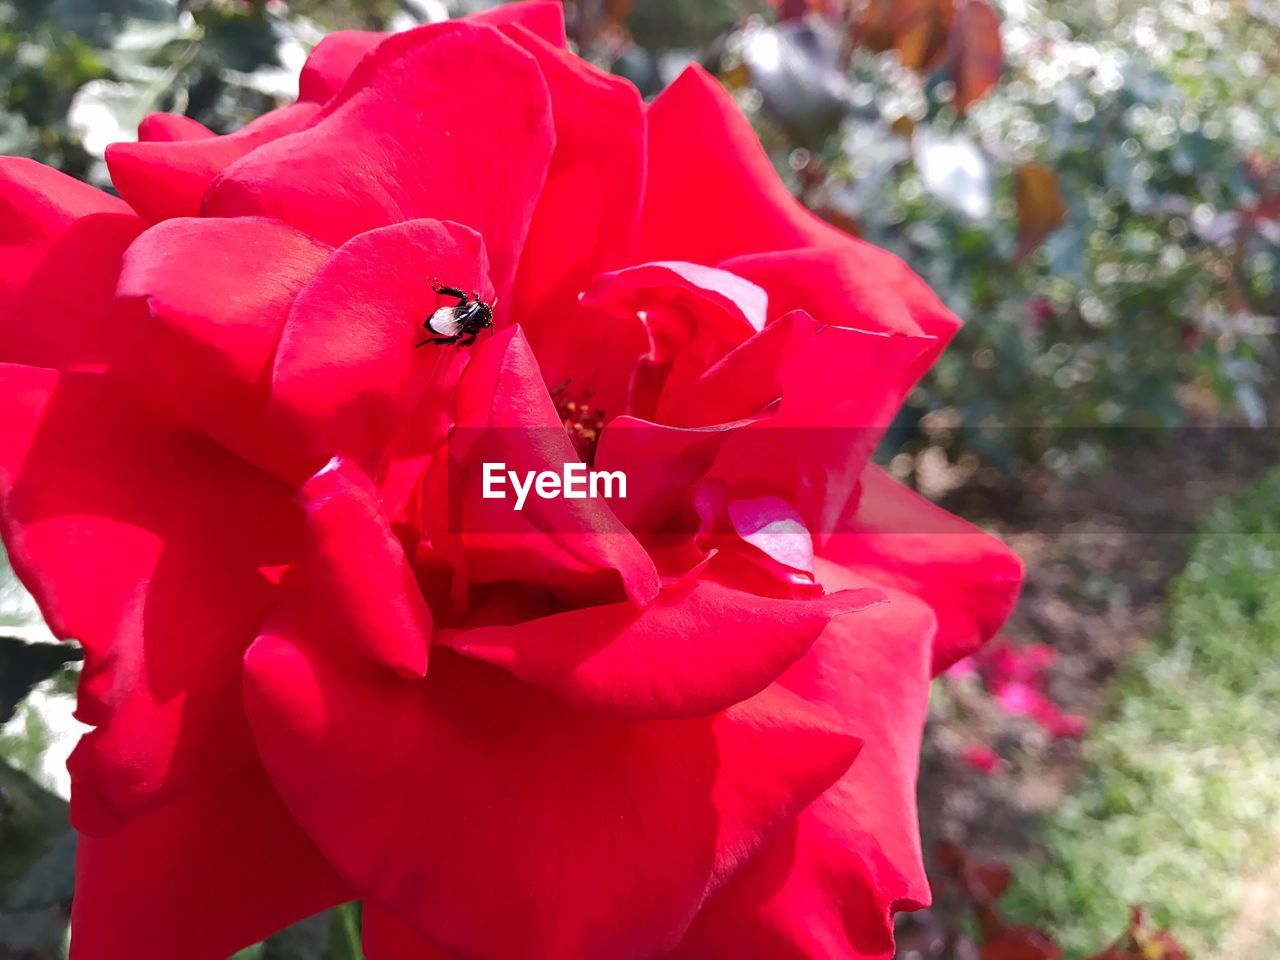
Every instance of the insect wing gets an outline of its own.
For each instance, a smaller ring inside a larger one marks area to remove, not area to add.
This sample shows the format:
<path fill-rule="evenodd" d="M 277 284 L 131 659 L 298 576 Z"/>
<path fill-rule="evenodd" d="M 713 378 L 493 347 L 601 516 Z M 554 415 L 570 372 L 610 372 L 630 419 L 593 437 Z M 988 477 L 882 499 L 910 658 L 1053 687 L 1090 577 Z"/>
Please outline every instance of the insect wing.
<path fill-rule="evenodd" d="M 455 308 L 451 307 L 441 307 L 427 320 L 427 326 L 430 331 L 440 336 L 447 337 L 457 336 L 461 328 L 457 318 Z"/>

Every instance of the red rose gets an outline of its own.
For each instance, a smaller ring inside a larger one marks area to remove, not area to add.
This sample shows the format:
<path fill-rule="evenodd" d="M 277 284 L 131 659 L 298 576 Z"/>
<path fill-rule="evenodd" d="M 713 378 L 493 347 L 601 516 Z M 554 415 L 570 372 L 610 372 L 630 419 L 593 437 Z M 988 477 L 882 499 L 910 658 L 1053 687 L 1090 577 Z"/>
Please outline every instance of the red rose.
<path fill-rule="evenodd" d="M 996 630 L 1014 601 L 1021 569 L 1007 549 L 900 487 L 866 461 L 875 439 L 957 322 L 899 260 L 827 228 L 791 200 L 732 100 L 705 74 L 692 69 L 647 108 L 633 89 L 567 53 L 559 4 L 542 1 L 393 36 L 336 34 L 307 63 L 299 102 L 225 138 L 178 117 L 154 117 L 107 158 L 121 201 L 24 160 L 3 160 L 0 482 L 5 544 L 54 631 L 86 647 L 78 716 L 93 727 L 70 761 L 79 849 L 72 949 L 77 958 L 220 958 L 311 912 L 361 898 L 369 958 L 887 958 L 894 911 L 927 902 L 912 795 L 929 679 Z M 476 470 L 494 458 L 532 470 L 580 462 L 626 471 L 634 486 L 625 500 L 531 500 L 523 511 L 475 494 Z M 457 301 L 435 290 L 433 278 L 493 306 L 495 324 L 472 345 L 423 346 L 423 320 Z"/>

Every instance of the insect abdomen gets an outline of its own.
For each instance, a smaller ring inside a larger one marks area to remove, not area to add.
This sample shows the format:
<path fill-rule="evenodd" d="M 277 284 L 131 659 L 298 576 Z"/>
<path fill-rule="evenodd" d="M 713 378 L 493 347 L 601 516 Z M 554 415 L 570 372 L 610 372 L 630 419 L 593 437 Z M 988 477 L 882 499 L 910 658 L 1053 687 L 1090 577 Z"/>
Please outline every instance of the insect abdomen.
<path fill-rule="evenodd" d="M 460 325 L 456 316 L 455 307 L 441 307 L 427 320 L 427 326 L 430 331 L 440 336 L 451 337 L 458 335 L 460 329 Z"/>

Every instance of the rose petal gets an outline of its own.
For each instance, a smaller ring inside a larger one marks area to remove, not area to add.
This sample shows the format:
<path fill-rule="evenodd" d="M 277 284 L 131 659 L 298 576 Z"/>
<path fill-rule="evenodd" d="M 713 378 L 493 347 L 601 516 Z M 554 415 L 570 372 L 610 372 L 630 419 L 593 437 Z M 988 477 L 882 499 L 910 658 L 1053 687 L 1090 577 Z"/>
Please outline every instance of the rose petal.
<path fill-rule="evenodd" d="M 694 380 L 668 404 L 670 419 L 683 423 L 755 408 L 757 413 L 738 422 L 697 429 L 667 427 L 628 417 L 613 419 L 603 431 L 596 459 L 597 467 L 627 472 L 630 484 L 628 500 L 614 508 L 631 530 L 653 533 L 691 502 L 690 491 L 711 471 L 729 481 L 733 498 L 776 495 L 797 508 L 814 537 L 831 534 L 856 490 L 865 463 L 936 345 L 932 337 L 879 334 L 839 327 L 819 327 L 803 313 L 795 313 L 774 322 Z M 654 469 L 655 463 L 672 472 L 670 478 Z"/>
<path fill-rule="evenodd" d="M 812 537 L 799 514 L 783 499 L 773 496 L 730 501 L 726 510 L 735 530 L 743 540 L 773 560 L 791 569 L 812 574 L 814 557 Z"/>
<path fill-rule="evenodd" d="M 620 319 L 638 316 L 648 334 L 649 348 L 630 377 L 630 388 L 626 413 L 661 420 L 670 418 L 672 404 L 701 374 L 764 327 L 768 302 L 763 290 L 727 272 L 690 263 L 666 262 L 645 264 L 597 277 L 582 297 L 582 305 Z M 579 351 L 577 366 L 590 366 L 590 358 Z M 573 327 L 565 327 L 562 336 L 573 338 Z"/>
<path fill-rule="evenodd" d="M 535 324 L 529 336 L 549 385 L 562 391 L 564 396 L 587 404 L 611 418 L 625 413 L 698 427 L 682 414 L 681 407 L 699 379 L 752 336 L 765 321 L 766 303 L 763 291 L 723 271 L 682 263 L 659 263 L 640 266 L 598 276 L 573 308 L 555 322 Z M 729 405 L 748 388 L 736 383 L 728 398 L 721 397 L 719 406 Z M 758 412 L 750 407 L 743 416 Z"/>
<path fill-rule="evenodd" d="M 689 427 L 722 423 L 757 415 L 781 399 L 783 394 L 782 374 L 800 350 L 818 331 L 819 325 L 805 313 L 797 311 L 776 319 L 709 368 L 677 395 L 673 394 L 667 406 L 669 419 L 673 425 Z"/>
<path fill-rule="evenodd" d="M 689 587 L 664 590 L 652 604 L 643 608 L 627 603 L 578 609 L 508 626 L 482 627 L 443 634 L 440 640 L 456 651 L 506 669 L 522 679 L 551 690 L 570 705 L 635 720 L 704 717 L 757 694 L 805 651 L 832 618 L 866 609 L 882 600 L 874 590 L 840 593 L 810 601 L 775 600 L 701 580 Z"/>
<path fill-rule="evenodd" d="M 131 331 L 119 327 L 108 310 L 122 253 L 143 226 L 122 201 L 31 160 L 5 157 L 0 162 L 0 361 L 55 367 L 100 367 L 131 341 Z"/>
<path fill-rule="evenodd" d="M 119 142 L 107 147 L 106 160 L 114 187 L 137 213 L 149 223 L 157 223 L 168 218 L 200 216 L 203 196 L 209 186 L 224 169 L 262 145 L 301 129 L 315 118 L 319 107 L 307 102 L 269 112 L 231 135 L 148 138 L 136 143 Z M 171 133 L 175 125 L 171 121 L 162 121 Z"/>
<path fill-rule="evenodd" d="M 755 421 L 745 420 L 706 427 L 674 427 L 626 416 L 613 419 L 602 433 L 595 461 L 596 469 L 622 472 L 628 477 L 628 497 L 614 503 L 613 510 L 628 529 L 641 536 L 661 533 L 688 534 L 697 529 L 697 518 L 693 513 L 694 491 L 713 466 L 723 446 L 736 433 Z"/>
<path fill-rule="evenodd" d="M 316 597 L 350 627 L 352 640 L 375 661 L 409 676 L 425 676 L 433 622 L 400 544 L 391 533 L 372 484 L 351 465 L 337 459 L 305 484 L 301 493 L 307 512 L 306 558 L 303 569 Z"/>
<path fill-rule="evenodd" d="M 804 208 L 787 190 L 744 115 L 721 85 L 698 67 L 689 68 L 653 102 L 649 112 L 648 176 L 635 260 L 679 259 L 719 265 L 768 289 L 773 317 L 803 308 L 821 322 L 878 332 L 921 333 L 939 338 L 934 350 L 940 351 L 960 323 L 898 258 L 834 229 Z"/>
<path fill-rule="evenodd" d="M 931 606 L 939 620 L 932 667 L 937 675 L 993 637 L 1013 609 L 1023 577 L 1022 564 L 1016 554 L 998 540 L 924 499 L 872 465 L 863 474 L 856 510 L 839 533 L 831 537 L 819 552 L 832 561 L 885 585 L 916 595 Z"/>
<path fill-rule="evenodd" d="M 645 121 L 640 93 L 630 82 L 607 74 L 580 58 L 516 28 L 506 28 L 509 36 L 536 57 L 550 90 L 555 129 L 555 150 L 519 265 L 512 307 L 536 346 L 541 325 L 564 326 L 566 315 L 575 307 L 578 294 L 595 274 L 620 266 L 631 241 L 643 189 Z M 538 8 L 562 17 L 562 7 L 551 3 L 534 5 Z M 494 13 L 512 9 L 510 5 L 497 8 Z"/>
<path fill-rule="evenodd" d="M 783 691 L 768 692 L 714 719 L 632 724 L 578 711 L 492 667 L 438 651 L 425 681 L 410 681 L 344 651 L 340 640 L 308 612 L 309 597 L 296 595 L 279 611 L 247 657 L 247 702 L 267 768 L 292 811 L 340 872 L 367 896 L 449 951 L 484 960 L 622 959 L 651 957 L 675 944 L 706 894 L 740 867 L 772 829 L 792 816 L 846 769 L 857 744 Z"/>
<path fill-rule="evenodd" d="M 363 950 L 366 960 L 456 960 L 453 956 L 440 949 L 391 912 L 383 909 L 373 902 L 363 903 L 361 919 Z"/>
<path fill-rule="evenodd" d="M 0 384 L 6 399 L 6 428 L 0 434 L 0 492 L 4 538 L 15 571 L 33 594 L 55 635 L 79 640 L 87 651 L 76 716 L 97 728 L 84 736 L 71 759 L 73 821 L 84 833 L 101 834 L 187 790 L 227 775 L 251 758 L 254 751 L 239 700 L 240 659 L 270 603 L 274 586 L 261 569 L 288 562 L 297 547 L 300 515 L 284 485 L 231 456 L 199 432 L 159 421 L 102 375 L 0 365 Z"/>
<path fill-rule="evenodd" d="M 931 897 L 922 864 L 915 803 L 915 780 L 929 687 L 929 658 L 934 626 L 932 612 L 923 604 L 895 591 L 888 602 L 854 618 L 836 620 L 779 683 L 801 697 L 836 710 L 864 740 L 863 751 L 841 780 L 800 814 L 797 820 L 701 911 L 673 960 L 733 957 L 737 960 L 869 960 L 888 960 L 894 954 L 892 913 L 926 905 Z M 832 572 L 820 562 L 820 577 L 829 589 L 866 586 L 867 581 Z"/>
<path fill-rule="evenodd" d="M 437 308 L 457 302 L 433 290 L 433 280 L 492 302 L 494 294 L 484 243 L 474 231 L 460 225 L 429 220 L 416 220 L 364 233 L 341 246 L 305 286 L 293 303 L 280 338 L 272 373 L 271 417 L 281 430 L 298 436 L 307 446 L 313 471 L 336 455 L 348 456 L 370 473 L 377 467 L 386 446 L 443 369 L 465 360 L 466 350 L 446 345 L 417 346 L 428 336 L 423 324 Z"/>
<path fill-rule="evenodd" d="M 437 497 L 424 501 L 423 514 L 431 540 L 448 548 L 464 564 L 466 578 L 474 583 L 518 582 L 543 585 L 565 600 L 579 604 L 611 602 L 625 596 L 643 604 L 658 594 L 658 576 L 652 560 L 609 507 L 625 500 L 542 498 L 532 492 L 518 512 L 507 483 L 507 499 L 484 498 L 484 464 L 503 464 L 501 472 L 514 471 L 522 477 L 546 471 L 561 474 L 566 464 L 581 463 L 550 399 L 532 352 L 519 329 L 514 327 L 480 345 L 459 384 L 456 396 L 456 427 L 445 455 L 435 464 Z"/>
<path fill-rule="evenodd" d="M 76 857 L 76 885 L 72 911 L 72 959 L 76 960 L 127 957 L 137 960 L 220 960 L 305 917 L 354 897 L 291 818 L 256 762 L 225 779 L 198 790 L 133 821 L 108 838 L 80 837 Z"/>
<path fill-rule="evenodd" d="M 568 46 L 563 4 L 554 0 L 520 0 L 520 2 L 507 2 L 467 17 L 467 21 L 476 24 L 500 28 L 507 27 L 520 27 L 553 47 L 567 50 Z"/>
<path fill-rule="evenodd" d="M 797 202 L 784 185 L 746 118 L 723 86 L 697 66 L 688 68 L 650 105 L 647 178 L 634 261 L 682 260 L 711 265 L 743 253 L 787 249 L 831 242 L 835 232 Z"/>
<path fill-rule="evenodd" d="M 163 113 L 148 114 L 140 123 L 138 130 L 138 139 L 143 142 L 168 142 L 204 140 L 216 137 L 215 133 L 194 119 L 181 114 Z"/>
<path fill-rule="evenodd" d="M 179 398 L 191 420 L 228 448 L 252 461 L 291 479 L 306 475 L 299 439 L 268 428 L 263 416 L 270 386 L 270 368 L 285 321 L 295 298 L 332 251 L 283 223 L 262 218 L 184 219 L 166 221 L 144 233 L 126 254 L 118 286 L 119 297 L 137 302 L 136 308 L 147 318 L 142 337 L 151 364 L 143 375 L 149 378 L 157 371 Z"/>
<path fill-rule="evenodd" d="M 735 497 L 774 495 L 784 498 L 798 510 L 812 533 L 819 539 L 836 529 L 836 524 L 856 490 L 864 466 L 909 391 L 924 370 L 935 343 L 932 338 L 882 334 L 831 326 L 818 329 L 794 354 L 779 375 L 783 395 L 777 413 L 735 433 L 726 443 L 716 466 Z"/>
<path fill-rule="evenodd" d="M 548 387 L 554 391 L 557 402 L 573 401 L 583 403 L 611 418 L 629 410 L 635 369 L 650 348 L 650 338 L 645 325 L 635 313 L 619 314 L 600 309 L 591 310 L 576 304 L 555 322 L 537 323 L 526 331 Z"/>
<path fill-rule="evenodd" d="M 345 30 L 332 32 L 321 39 L 308 56 L 299 77 L 299 100 L 323 105 L 339 92 L 354 71 L 359 61 L 390 35 L 385 32 Z"/>
<path fill-rule="evenodd" d="M 688 262 L 667 261 L 646 263 L 601 276 L 586 294 L 586 301 L 617 310 L 645 310 L 656 304 L 674 300 L 704 302 L 717 307 L 717 313 L 708 315 L 706 322 L 720 339 L 740 342 L 762 329 L 766 321 L 768 299 L 764 289 L 729 272 Z"/>
<path fill-rule="evenodd" d="M 725 260 L 721 266 L 767 289 L 773 317 L 802 308 L 820 322 L 877 332 L 932 336 L 938 338 L 931 362 L 961 326 L 959 319 L 952 314 L 920 278 L 896 256 L 852 237 L 834 245 L 750 254 Z"/>
<path fill-rule="evenodd" d="M 813 573 L 812 538 L 800 515 L 781 498 L 771 497 L 732 500 L 725 479 L 714 475 L 700 481 L 693 496 L 699 522 L 697 531 L 690 542 L 699 551 L 715 555 L 714 569 L 717 580 L 757 595 L 792 601 L 811 601 L 824 595 Z"/>
<path fill-rule="evenodd" d="M 486 242 L 498 297 L 505 302 L 551 156 L 554 134 L 547 86 L 534 58 L 495 30 L 453 22 L 426 26 L 389 37 L 363 59 L 342 91 L 327 103 L 319 120 L 302 132 L 260 148 L 224 172 L 205 197 L 205 212 L 212 216 L 268 215 L 284 220 L 336 246 L 361 233 L 389 224 L 426 217 L 457 222 L 476 230 Z"/>
<path fill-rule="evenodd" d="M 311 52 L 301 72 L 299 87 L 299 100 L 323 104 L 339 92 L 354 71 L 360 60 L 390 35 L 384 32 L 364 31 L 336 31 L 325 36 Z M 508 30 L 519 28 L 527 31 L 539 40 L 559 49 L 567 49 L 563 7 L 554 0 L 531 0 L 531 2 L 511 2 L 462 18 L 468 22 Z"/>

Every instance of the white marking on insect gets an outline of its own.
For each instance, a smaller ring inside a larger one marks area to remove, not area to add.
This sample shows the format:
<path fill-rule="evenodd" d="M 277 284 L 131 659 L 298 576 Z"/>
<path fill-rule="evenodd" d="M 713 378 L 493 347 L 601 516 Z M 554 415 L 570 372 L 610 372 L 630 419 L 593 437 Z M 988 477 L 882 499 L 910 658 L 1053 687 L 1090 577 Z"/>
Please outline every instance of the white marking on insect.
<path fill-rule="evenodd" d="M 428 327 L 434 333 L 440 336 L 450 337 L 455 336 L 459 333 L 460 325 L 456 316 L 456 307 L 448 306 L 436 310 L 428 321 Z"/>

